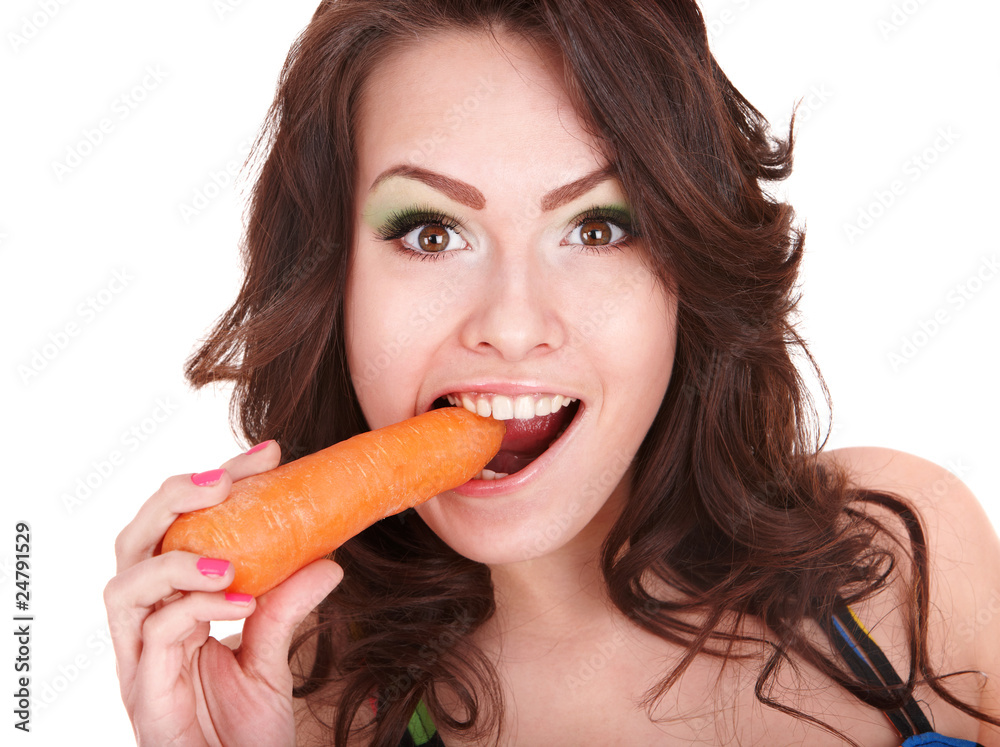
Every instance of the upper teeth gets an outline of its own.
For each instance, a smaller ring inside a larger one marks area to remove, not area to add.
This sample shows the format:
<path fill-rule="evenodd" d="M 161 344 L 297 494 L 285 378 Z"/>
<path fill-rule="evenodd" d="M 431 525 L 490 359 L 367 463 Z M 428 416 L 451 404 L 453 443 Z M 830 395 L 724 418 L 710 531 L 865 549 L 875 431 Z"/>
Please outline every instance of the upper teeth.
<path fill-rule="evenodd" d="M 484 417 L 491 417 L 498 420 L 521 419 L 530 419 L 534 417 L 548 415 L 570 404 L 577 400 L 558 394 L 544 394 L 522 395 L 514 397 L 496 394 L 492 395 L 475 393 L 458 393 L 445 396 L 450 404 L 463 407 Z"/>

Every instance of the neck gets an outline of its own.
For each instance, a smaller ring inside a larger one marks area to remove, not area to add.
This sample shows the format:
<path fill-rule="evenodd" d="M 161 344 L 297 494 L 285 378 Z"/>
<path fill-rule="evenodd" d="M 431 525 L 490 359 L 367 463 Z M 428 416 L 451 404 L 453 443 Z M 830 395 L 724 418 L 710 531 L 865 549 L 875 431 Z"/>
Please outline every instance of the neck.
<path fill-rule="evenodd" d="M 606 627 L 607 623 L 620 615 L 608 599 L 605 581 L 600 569 L 601 547 L 620 509 L 627 487 L 624 479 L 587 526 L 564 545 L 539 557 L 508 564 L 490 566 L 497 608 L 497 613 L 483 632 L 483 643 L 535 641 L 542 644 L 566 637 L 566 630 L 573 630 L 575 635 Z"/>

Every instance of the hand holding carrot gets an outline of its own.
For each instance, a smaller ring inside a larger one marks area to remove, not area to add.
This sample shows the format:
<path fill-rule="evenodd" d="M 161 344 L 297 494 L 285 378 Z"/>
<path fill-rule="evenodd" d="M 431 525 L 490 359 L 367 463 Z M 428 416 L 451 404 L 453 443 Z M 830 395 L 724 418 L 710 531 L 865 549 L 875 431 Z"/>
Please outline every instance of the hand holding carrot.
<path fill-rule="evenodd" d="M 217 482 L 201 485 L 192 480 L 199 475 L 178 475 L 167 479 L 120 534 L 116 542 L 117 574 L 106 587 L 105 598 L 117 661 L 121 692 L 139 744 L 211 745 L 248 744 L 295 745 L 295 730 L 287 652 L 295 626 L 339 583 L 343 572 L 333 561 L 322 559 L 310 564 L 262 597 L 227 599 L 224 591 L 234 579 L 234 567 L 225 558 L 205 559 L 186 551 L 154 555 L 167 529 L 180 514 L 220 503 L 227 497 L 234 482 L 276 468 L 281 452 L 274 442 L 261 450 L 230 459 L 220 470 L 204 473 L 201 482 L 217 477 Z M 234 620 L 246 618 L 239 647 L 233 650 L 209 636 L 209 620 Z"/>
<path fill-rule="evenodd" d="M 232 560 L 237 569 L 230 591 L 259 596 L 311 561 L 325 556 L 376 521 L 414 506 L 475 477 L 500 449 L 505 432 L 504 422 L 482 417 L 458 406 L 438 409 L 353 437 L 265 473 L 238 482 L 225 503 L 180 516 L 168 530 L 163 541 L 162 551 L 181 550 Z"/>
<path fill-rule="evenodd" d="M 257 744 L 295 744 L 292 679 L 286 656 L 295 626 L 342 580 L 342 569 L 323 556 L 376 521 L 466 482 L 480 472 L 501 447 L 505 424 L 458 408 L 445 408 L 360 435 L 279 467 L 279 448 L 271 443 L 233 459 L 217 471 L 169 478 L 144 505 L 116 541 L 118 572 L 105 591 L 123 699 L 140 743 L 190 745 Z M 209 620 L 246 620 L 239 648 L 231 649 L 209 636 Z"/>

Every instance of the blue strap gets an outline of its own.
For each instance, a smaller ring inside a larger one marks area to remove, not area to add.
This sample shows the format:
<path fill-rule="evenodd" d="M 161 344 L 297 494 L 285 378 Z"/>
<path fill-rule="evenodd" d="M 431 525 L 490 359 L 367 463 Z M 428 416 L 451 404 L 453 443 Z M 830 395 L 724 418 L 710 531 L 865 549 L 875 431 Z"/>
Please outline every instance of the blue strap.
<path fill-rule="evenodd" d="M 928 732 L 909 737 L 902 743 L 901 747 L 983 747 L 976 742 L 944 736 L 934 732 Z"/>
<path fill-rule="evenodd" d="M 869 684 L 899 687 L 904 684 L 888 660 L 850 607 L 844 604 L 835 609 L 830 621 L 832 632 L 836 633 L 832 638 L 841 655 L 857 676 Z M 911 695 L 901 709 L 885 713 L 904 740 L 901 747 L 983 747 L 975 742 L 944 736 L 935 731 Z"/>
<path fill-rule="evenodd" d="M 871 638 L 849 607 L 844 605 L 835 610 L 830 620 L 832 629 L 831 637 L 841 656 L 855 674 L 868 685 L 878 689 L 886 686 L 901 687 L 903 683 L 883 653 Z M 902 708 L 883 711 L 901 738 L 932 731 L 932 727 L 911 696 Z"/>

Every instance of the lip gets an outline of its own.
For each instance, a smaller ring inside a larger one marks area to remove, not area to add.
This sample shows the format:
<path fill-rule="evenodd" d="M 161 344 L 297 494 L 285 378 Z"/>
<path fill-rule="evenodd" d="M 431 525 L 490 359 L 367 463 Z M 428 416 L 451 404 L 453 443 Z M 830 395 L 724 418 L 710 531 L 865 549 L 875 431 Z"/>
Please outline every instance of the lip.
<path fill-rule="evenodd" d="M 578 411 L 565 431 L 536 459 L 523 469 L 506 477 L 493 480 L 481 480 L 473 479 L 449 491 L 463 496 L 477 498 L 487 498 L 509 494 L 521 489 L 538 477 L 559 455 L 574 438 L 581 425 L 589 416 L 585 404 L 580 400 Z"/>

